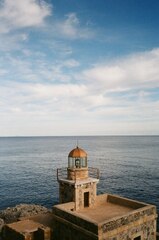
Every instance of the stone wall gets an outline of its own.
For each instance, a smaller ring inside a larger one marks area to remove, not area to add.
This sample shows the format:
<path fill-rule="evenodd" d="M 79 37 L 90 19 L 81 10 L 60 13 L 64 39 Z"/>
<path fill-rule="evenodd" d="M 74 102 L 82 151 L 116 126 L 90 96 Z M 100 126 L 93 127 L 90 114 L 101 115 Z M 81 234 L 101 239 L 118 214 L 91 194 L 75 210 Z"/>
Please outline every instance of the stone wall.
<path fill-rule="evenodd" d="M 122 205 L 126 207 L 129 207 L 133 209 L 137 209 L 147 206 L 149 206 L 149 204 L 144 203 L 134 200 L 122 197 L 115 195 L 108 194 L 107 197 L 107 202 L 110 202 L 115 204 Z"/>
<path fill-rule="evenodd" d="M 67 178 L 70 180 L 79 180 L 88 178 L 88 168 L 87 168 L 83 169 L 85 168 L 79 169 L 81 168 L 77 169 L 73 169 L 69 168 L 67 170 Z"/>
<path fill-rule="evenodd" d="M 84 193 L 88 192 L 89 194 L 89 201 L 88 206 L 90 207 L 94 206 L 96 198 L 96 182 L 87 182 L 89 183 L 81 184 L 77 185 L 75 191 L 75 210 L 83 209 L 84 207 Z"/>
<path fill-rule="evenodd" d="M 23 221 L 19 221 L 19 222 L 11 224 L 5 225 L 3 230 L 2 239 L 9 240 L 53 240 L 52 232 L 50 228 L 45 226 L 43 226 L 40 224 L 39 223 L 39 228 L 37 223 L 37 228 L 34 229 L 34 225 L 32 230 L 27 229 L 27 223 L 26 225 L 26 229 L 23 230 L 23 231 L 18 228 L 19 227 L 15 228 L 16 224 L 19 226 L 22 223 L 23 226 Z"/>
<path fill-rule="evenodd" d="M 54 225 L 55 227 L 53 234 L 53 239 L 56 240 L 98 240 L 98 236 L 96 234 L 92 234 L 94 233 L 88 231 L 84 228 L 82 228 L 79 226 L 69 222 L 61 218 L 57 217 L 56 217 Z"/>
<path fill-rule="evenodd" d="M 156 207 L 152 206 L 148 206 L 148 207 L 141 208 L 141 210 L 134 211 L 133 213 L 129 214 L 126 215 L 119 218 L 116 218 L 111 221 L 104 223 L 100 224 L 99 229 L 99 239 L 102 240 L 131 240 L 135 238 L 136 237 L 141 236 L 141 240 L 156 240 L 156 216 L 157 218 L 156 211 Z"/>
<path fill-rule="evenodd" d="M 64 204 L 60 205 L 57 205 L 53 207 L 53 212 L 55 221 L 54 226 L 55 226 L 54 229 L 55 232 L 59 228 L 56 228 L 57 224 L 59 227 L 61 224 L 64 225 L 70 225 L 68 226 L 72 229 L 80 229 L 80 232 L 83 231 L 87 233 L 91 232 L 93 236 L 97 236 L 98 234 L 98 226 L 95 222 L 91 222 L 88 220 L 84 218 L 80 218 L 77 212 L 71 211 L 71 208 L 69 211 L 66 203 L 63 207 L 62 205 Z M 68 207 L 69 205 L 71 203 L 68 203 Z M 74 237 L 76 236 L 75 234 Z M 69 238 L 72 239 L 74 238 Z M 79 234 L 80 236 L 80 233 Z"/>
<path fill-rule="evenodd" d="M 107 232 L 107 233 L 100 236 L 99 235 L 99 240 L 132 240 L 137 237 L 141 236 L 141 240 L 156 240 L 155 228 L 155 224 L 153 220 L 152 221 L 148 221 L 147 223 L 140 224 L 136 222 L 136 224 L 134 221 L 134 224 L 128 226 L 122 227 L 119 228 L 111 232 Z"/>
<path fill-rule="evenodd" d="M 89 194 L 89 201 L 88 206 L 90 207 L 94 206 L 96 198 L 96 186 L 97 182 L 95 181 L 89 181 L 83 182 L 79 181 L 79 183 L 77 182 L 73 183 L 75 184 L 71 184 L 68 182 L 61 182 L 63 181 L 59 182 L 59 187 L 60 203 L 66 203 L 74 201 L 75 203 L 75 210 L 83 209 L 84 207 L 84 193 L 88 192 Z"/>
<path fill-rule="evenodd" d="M 9 226 L 5 225 L 4 230 L 3 228 L 3 233 L 2 237 L 3 239 L 12 240 L 16 239 L 17 240 L 26 240 L 26 236 L 22 233 L 20 233 L 10 228 Z"/>
<path fill-rule="evenodd" d="M 60 182 L 59 185 L 59 198 L 60 196 L 59 202 L 61 203 L 65 203 L 75 201 L 75 193 L 74 186 L 64 182 Z"/>

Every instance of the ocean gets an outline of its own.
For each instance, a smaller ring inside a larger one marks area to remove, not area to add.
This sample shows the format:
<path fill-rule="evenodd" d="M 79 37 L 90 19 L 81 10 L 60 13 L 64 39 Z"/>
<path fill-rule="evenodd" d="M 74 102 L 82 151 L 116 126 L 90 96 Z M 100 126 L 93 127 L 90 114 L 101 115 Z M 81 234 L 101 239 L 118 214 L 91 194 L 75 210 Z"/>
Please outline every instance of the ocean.
<path fill-rule="evenodd" d="M 78 140 L 78 145 L 86 151 L 88 155 L 88 163 L 89 167 L 97 167 L 100 171 L 100 181 L 98 185 L 98 194 L 105 193 L 119 194 L 119 195 L 149 203 L 154 204 L 159 208 L 159 136 L 82 136 L 78 137 L 0 137 L 0 209 L 13 206 L 20 203 L 31 203 L 43 205 L 49 208 L 58 202 L 58 186 L 56 174 L 56 168 L 67 167 L 68 159 L 68 155 L 71 150 L 76 147 Z"/>

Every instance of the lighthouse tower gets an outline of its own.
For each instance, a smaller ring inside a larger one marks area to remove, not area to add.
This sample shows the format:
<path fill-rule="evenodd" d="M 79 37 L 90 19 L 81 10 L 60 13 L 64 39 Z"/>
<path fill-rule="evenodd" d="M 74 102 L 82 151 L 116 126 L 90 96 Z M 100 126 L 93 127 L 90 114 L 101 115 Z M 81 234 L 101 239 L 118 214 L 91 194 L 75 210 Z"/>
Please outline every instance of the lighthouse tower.
<path fill-rule="evenodd" d="M 96 168 L 88 168 L 87 159 L 87 153 L 82 149 L 77 146 L 76 148 L 71 151 L 68 155 L 68 164 L 67 168 L 63 169 L 57 169 L 57 177 L 59 184 L 59 195 L 60 203 L 74 202 L 75 204 L 75 209 L 73 210 L 79 210 L 88 207 L 94 206 L 96 198 L 96 187 L 99 180 L 99 170 Z"/>

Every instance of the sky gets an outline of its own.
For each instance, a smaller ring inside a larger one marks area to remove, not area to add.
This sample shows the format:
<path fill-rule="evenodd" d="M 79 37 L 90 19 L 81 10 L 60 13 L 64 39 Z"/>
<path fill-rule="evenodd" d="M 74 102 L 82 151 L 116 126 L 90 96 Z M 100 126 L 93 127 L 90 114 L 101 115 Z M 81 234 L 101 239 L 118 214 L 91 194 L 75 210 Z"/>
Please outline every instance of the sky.
<path fill-rule="evenodd" d="M 153 0 L 24 0 L 0 0 L 0 136 L 36 136 L 103 135 L 159 135 L 159 0 Z"/>

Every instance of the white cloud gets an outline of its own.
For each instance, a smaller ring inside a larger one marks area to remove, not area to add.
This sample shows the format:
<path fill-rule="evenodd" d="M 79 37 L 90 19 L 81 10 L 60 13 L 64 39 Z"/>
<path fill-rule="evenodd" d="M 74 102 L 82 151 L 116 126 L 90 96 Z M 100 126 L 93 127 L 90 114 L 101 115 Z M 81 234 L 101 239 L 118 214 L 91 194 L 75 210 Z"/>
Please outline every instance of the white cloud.
<path fill-rule="evenodd" d="M 9 72 L 5 69 L 0 68 L 0 77 L 3 76 Z"/>
<path fill-rule="evenodd" d="M 0 90 L 0 109 L 1 113 L 0 126 L 6 125 L 6 119 L 11 119 L 9 124 L 16 122 L 17 127 L 16 131 L 18 131 L 18 125 L 25 126 L 30 126 L 30 130 L 24 127 L 20 129 L 24 135 L 23 129 L 27 129 L 26 133 L 30 135 L 40 132 L 41 128 L 46 129 L 44 134 L 62 134 L 62 131 L 67 134 L 130 134 L 159 133 L 159 129 L 157 123 L 159 120 L 159 101 L 156 96 L 159 85 L 158 75 L 159 53 L 159 49 L 154 49 L 153 51 L 135 54 L 114 62 L 95 66 L 78 74 L 79 78 L 74 80 L 68 71 L 80 71 L 76 68 L 80 63 L 76 60 L 70 57 L 64 61 L 56 61 L 52 63 L 45 62 L 45 58 L 39 58 L 36 63 L 34 58 L 34 64 L 33 69 L 30 62 L 18 58 L 8 57 L 8 64 L 17 71 L 16 75 L 20 80 L 20 75 L 23 80 L 30 79 L 30 81 L 20 82 L 11 79 L 11 73 L 10 81 L 2 82 Z M 5 132 L 4 127 L 0 131 L 1 134 Z M 6 132 L 11 130 L 11 128 L 6 128 Z M 71 128 L 72 133 L 66 130 Z M 6 74 L 2 68 L 2 74 Z M 37 131 L 33 131 L 37 125 Z M 76 131 L 78 125 L 78 133 Z"/>
<path fill-rule="evenodd" d="M 13 34 L 9 34 L 5 35 L 1 34 L 0 37 L 0 51 L 5 52 L 3 53 L 9 52 L 13 50 L 18 50 L 22 48 L 22 44 L 28 41 L 29 39 L 29 38 L 28 34 L 24 33 L 17 33 Z"/>
<path fill-rule="evenodd" d="M 64 34 L 71 37 L 75 37 L 77 36 L 77 32 L 79 25 L 79 20 L 76 15 L 75 13 L 70 13 L 72 14 L 68 14 L 66 17 L 68 18 L 63 23 L 61 26 L 61 29 Z"/>
<path fill-rule="evenodd" d="M 70 68 L 78 67 L 80 64 L 77 60 L 73 59 L 69 59 L 65 61 L 64 60 L 63 66 Z"/>
<path fill-rule="evenodd" d="M 91 38 L 95 35 L 94 34 L 88 27 L 81 27 L 80 25 L 80 21 L 77 16 L 76 13 L 70 13 L 66 15 L 66 20 L 61 22 L 58 22 L 56 27 L 58 32 L 59 33 L 63 36 L 67 37 L 71 39 L 75 39 L 82 38 L 84 39 Z"/>
<path fill-rule="evenodd" d="M 82 85 L 68 84 L 48 84 L 42 83 L 44 84 L 34 83 L 20 83 L 7 82 L 7 83 L 2 85 L 0 89 L 0 95 L 2 100 L 4 100 L 5 98 L 4 104 L 8 105 L 7 109 L 11 108 L 12 109 L 16 109 L 17 107 L 22 108 L 20 107 L 25 108 L 28 103 L 30 103 L 34 105 L 39 105 L 40 102 L 40 107 L 44 106 L 41 103 L 44 103 L 45 106 L 46 101 L 54 103 L 55 102 L 57 103 L 58 101 L 63 103 L 64 104 L 64 108 L 65 108 L 65 104 L 64 103 L 69 102 L 70 104 L 72 100 L 77 97 L 78 98 L 82 98 L 82 97 L 87 95 L 87 90 L 86 86 Z M 11 98 L 7 98 L 7 95 L 11 96 L 9 97 Z M 12 101 L 9 100 L 12 99 Z"/>
<path fill-rule="evenodd" d="M 41 0 L 37 1 L 38 0 L 3 0 L 3 1 L 0 6 L 0 31 L 1 33 L 5 33 L 10 31 L 14 29 L 37 26 L 43 24 L 45 18 L 51 14 L 51 10 L 50 5 L 48 5 L 45 1 Z"/>
<path fill-rule="evenodd" d="M 134 88 L 135 89 L 140 88 L 159 87 L 159 49 L 153 49 L 155 50 L 145 52 L 143 53 L 135 54 L 119 60 L 112 63 L 101 64 L 94 67 L 83 72 L 83 78 L 87 81 L 93 83 L 93 87 L 100 89 L 104 88 L 106 92 L 107 91 L 126 90 Z"/>
<path fill-rule="evenodd" d="M 54 85 L 48 84 L 49 85 L 43 84 L 33 84 L 35 85 L 30 85 L 29 88 L 33 94 L 36 94 L 34 95 L 39 97 L 37 98 L 50 98 L 50 97 L 54 99 L 55 97 L 58 98 L 71 98 L 76 96 L 81 97 L 84 95 L 86 95 L 87 90 L 85 86 L 84 85 L 66 84 L 52 84 Z"/>

